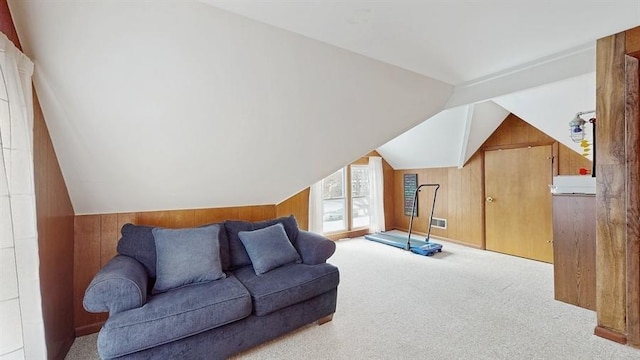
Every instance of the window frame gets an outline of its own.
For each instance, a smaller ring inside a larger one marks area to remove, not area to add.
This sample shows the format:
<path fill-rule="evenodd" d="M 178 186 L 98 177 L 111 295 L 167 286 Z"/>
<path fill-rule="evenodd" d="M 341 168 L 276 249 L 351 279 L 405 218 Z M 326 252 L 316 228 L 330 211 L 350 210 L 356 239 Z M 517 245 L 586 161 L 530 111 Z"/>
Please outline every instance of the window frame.
<path fill-rule="evenodd" d="M 368 165 L 356 164 L 351 164 L 346 167 L 349 169 L 349 211 L 350 215 L 349 218 L 350 222 L 348 231 L 353 231 L 360 230 L 369 229 L 371 225 L 370 214 L 368 224 L 364 226 L 355 227 L 353 223 L 354 218 L 353 213 L 354 208 L 353 203 L 354 198 L 365 198 L 369 199 L 369 206 L 368 213 L 371 214 L 371 188 Z M 367 171 L 368 194 L 365 196 L 361 196 L 355 197 L 353 194 L 353 167 L 359 168 L 363 168 Z"/>
<path fill-rule="evenodd" d="M 348 178 L 347 174 L 346 167 L 343 167 L 323 179 L 322 180 L 322 187 L 324 191 L 325 181 L 326 180 L 338 172 L 342 171 L 342 176 L 343 186 L 342 197 L 330 197 L 325 199 L 324 196 L 322 197 L 323 219 L 323 234 L 335 234 L 344 232 L 349 231 L 350 226 L 348 213 L 349 211 L 349 205 L 348 196 L 349 192 L 347 184 L 348 184 Z M 325 231 L 324 209 L 324 205 L 325 201 L 330 200 L 335 200 L 338 199 L 342 199 L 344 207 L 344 214 L 343 219 L 345 227 L 343 228 L 331 231 Z"/>
<path fill-rule="evenodd" d="M 323 235 L 333 235 L 358 231 L 368 230 L 371 224 L 369 219 L 369 225 L 358 227 L 357 228 L 353 226 L 353 215 L 352 211 L 353 207 L 353 199 L 352 167 L 357 167 L 368 168 L 368 157 L 367 159 L 367 163 L 362 162 L 353 163 L 343 167 L 322 180 L 322 185 L 324 189 L 324 181 L 337 172 L 342 170 L 343 176 L 344 186 L 343 190 L 344 194 L 343 198 L 345 206 L 345 228 L 339 230 L 325 231 L 324 220 L 324 200 L 338 199 L 340 198 L 327 198 L 329 199 L 322 198 L 323 206 Z M 365 197 L 369 197 L 369 207 L 371 195 L 370 190 L 371 184 L 369 184 L 369 194 Z M 372 211 L 369 208 L 369 213 Z"/>

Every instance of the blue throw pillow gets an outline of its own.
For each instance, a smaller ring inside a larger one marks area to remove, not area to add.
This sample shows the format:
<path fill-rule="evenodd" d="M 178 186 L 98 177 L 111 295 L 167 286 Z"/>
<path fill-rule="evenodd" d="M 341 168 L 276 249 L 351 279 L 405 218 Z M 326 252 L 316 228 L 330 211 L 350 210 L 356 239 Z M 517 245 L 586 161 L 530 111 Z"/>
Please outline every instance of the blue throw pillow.
<path fill-rule="evenodd" d="M 240 231 L 238 235 L 248 254 L 256 274 L 260 275 L 283 265 L 302 262 L 300 256 L 290 241 L 285 231 L 284 226 L 280 223 L 279 223 L 257 230 L 251 231 Z"/>
<path fill-rule="evenodd" d="M 251 260 L 248 255 L 238 235 L 239 231 L 251 231 L 261 229 L 278 223 L 282 224 L 288 237 L 292 244 L 295 244 L 299 231 L 298 225 L 294 215 L 270 220 L 256 222 L 252 222 L 236 220 L 227 220 L 224 224 L 228 234 L 228 241 L 230 257 L 230 268 L 237 268 L 251 264 Z"/>
<path fill-rule="evenodd" d="M 220 247 L 218 236 L 221 226 L 216 224 L 204 227 L 179 229 L 170 229 L 154 228 L 152 232 L 155 239 L 156 255 L 156 280 L 152 293 L 158 293 L 163 292 L 186 285 L 220 279 L 225 277 L 225 273 L 221 270 Z"/>

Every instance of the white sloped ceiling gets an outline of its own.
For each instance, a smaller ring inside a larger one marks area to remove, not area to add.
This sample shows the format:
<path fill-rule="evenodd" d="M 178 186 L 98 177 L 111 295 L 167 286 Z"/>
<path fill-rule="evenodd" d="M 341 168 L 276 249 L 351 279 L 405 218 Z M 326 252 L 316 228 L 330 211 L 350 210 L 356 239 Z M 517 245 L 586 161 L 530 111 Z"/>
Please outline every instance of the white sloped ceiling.
<path fill-rule="evenodd" d="M 458 166 L 460 150 L 463 145 L 463 139 L 465 130 L 468 105 L 456 108 L 450 109 L 441 112 L 378 148 L 377 150 L 394 169 L 410 169 Z"/>
<path fill-rule="evenodd" d="M 490 100 L 479 104 L 458 107 L 445 110 L 427 120 L 378 148 L 378 152 L 396 169 L 411 169 L 445 167 L 461 167 L 479 148 L 510 113 Z"/>
<path fill-rule="evenodd" d="M 235 15 L 198 2 L 48 2 L 12 2 L 11 7 L 25 51 L 36 63 L 35 84 L 76 213 L 82 214 L 278 203 L 441 110 L 452 92 L 452 85 Z"/>
<path fill-rule="evenodd" d="M 505 119 L 509 115 L 509 111 L 492 101 L 487 101 L 473 105 L 473 120 L 470 125 L 468 141 L 464 150 L 465 153 L 464 162 L 465 163 L 473 156 L 480 147 L 500 125 Z"/>
<path fill-rule="evenodd" d="M 240 1 L 214 0 L 149 1 L 7 0 L 24 49 L 36 64 L 34 81 L 76 214 L 270 204 L 283 200 L 375 148 L 396 168 L 462 166 L 510 111 L 568 146 L 568 122 L 576 112 L 592 109 L 594 40 L 640 24 L 640 0 L 530 2 L 525 0 L 473 2 L 463 0 L 387 1 L 246 0 Z"/>
<path fill-rule="evenodd" d="M 521 0 L 487 0 L 481 1 L 459 0 L 390 0 L 374 1 L 352 0 L 328 1 L 322 0 L 199 0 L 247 17 L 288 30 L 457 85 L 493 75 L 541 59 L 596 40 L 601 37 L 622 31 L 640 24 L 640 0 L 565 0 L 543 1 Z"/>

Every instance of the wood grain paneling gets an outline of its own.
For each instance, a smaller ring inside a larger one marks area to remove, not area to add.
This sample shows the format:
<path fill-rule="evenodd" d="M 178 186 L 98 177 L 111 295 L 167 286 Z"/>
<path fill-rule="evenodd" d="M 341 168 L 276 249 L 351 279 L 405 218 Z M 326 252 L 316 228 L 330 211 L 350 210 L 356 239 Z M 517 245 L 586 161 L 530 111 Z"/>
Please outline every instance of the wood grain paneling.
<path fill-rule="evenodd" d="M 554 287 L 554 299 L 596 311 L 596 280 L 595 237 L 596 231 L 595 196 L 585 195 L 553 195 L 553 209 Z"/>
<path fill-rule="evenodd" d="M 309 196 L 310 190 L 307 188 L 303 190 L 284 201 L 276 205 L 276 213 L 277 217 L 281 217 L 285 216 L 294 215 L 301 229 L 308 230 L 309 214 Z"/>
<path fill-rule="evenodd" d="M 478 153 L 471 157 L 463 168 L 447 168 L 404 170 L 397 170 L 394 177 L 395 187 L 394 193 L 395 203 L 393 228 L 408 231 L 410 216 L 404 216 L 403 198 L 404 200 L 403 179 L 404 174 L 417 173 L 419 183 L 440 183 L 433 216 L 447 220 L 447 229 L 431 228 L 432 236 L 446 238 L 475 247 L 483 248 L 484 244 L 483 202 L 484 196 L 482 169 L 483 165 L 482 155 Z M 426 233 L 433 199 L 433 189 L 429 189 L 420 192 L 418 204 L 418 217 L 414 218 L 413 230 L 417 233 L 422 234 Z"/>
<path fill-rule="evenodd" d="M 632 29 L 625 31 L 625 52 L 630 55 L 633 54 L 635 58 L 640 58 L 640 26 Z"/>
<path fill-rule="evenodd" d="M 396 202 L 394 201 L 395 177 L 395 171 L 388 162 L 383 159 L 384 187 L 384 199 L 385 221 L 385 225 L 386 229 L 392 229 L 395 225 L 395 210 Z"/>
<path fill-rule="evenodd" d="M 10 41 L 12 41 L 18 49 L 22 50 L 20 41 L 19 40 L 17 34 L 8 6 L 7 0 L 0 0 L 0 32 L 4 33 Z"/>
<path fill-rule="evenodd" d="M 563 175 L 580 175 L 579 168 L 584 168 L 591 171 L 593 165 L 592 161 L 562 144 L 558 144 L 558 174 Z"/>
<path fill-rule="evenodd" d="M 597 41 L 596 61 L 597 135 L 596 153 L 597 175 L 596 181 L 597 203 L 596 213 L 597 219 L 596 252 L 597 273 L 596 278 L 596 302 L 598 326 L 626 336 L 626 241 L 625 142 L 620 140 L 625 138 L 625 34 L 621 33 Z"/>
<path fill-rule="evenodd" d="M 597 103 L 596 108 L 597 128 L 597 165 L 624 164 L 625 160 L 625 136 L 625 51 L 625 34 L 621 33 L 597 41 L 596 61 L 597 65 L 596 84 L 596 97 Z"/>
<path fill-rule="evenodd" d="M 83 309 L 82 302 L 85 290 L 94 276 L 100 270 L 102 263 L 101 238 L 102 221 L 100 215 L 75 216 L 75 238 L 74 261 L 74 321 L 77 336 L 86 335 L 86 328 L 106 321 L 106 314 L 102 314 L 88 313 Z"/>
<path fill-rule="evenodd" d="M 250 221 L 259 221 L 268 219 L 272 219 L 276 217 L 276 205 L 259 205 L 261 206 L 239 207 L 239 215 L 238 219 Z"/>
<path fill-rule="evenodd" d="M 627 276 L 627 335 L 628 343 L 635 347 L 640 347 L 640 207 L 640 78 L 639 59 L 627 55 L 625 65 L 625 81 L 626 85 L 625 104 L 626 134 L 627 182 L 626 190 L 627 194 L 627 230 L 626 234 L 627 242 Z M 640 43 L 640 28 L 636 28 L 635 33 L 626 35 L 627 40 L 631 38 Z"/>
<path fill-rule="evenodd" d="M 555 165 L 557 168 L 557 174 L 562 175 L 579 175 L 579 168 L 585 168 L 591 170 L 592 166 L 592 161 L 562 144 L 554 145 L 557 142 L 549 136 L 535 128 L 511 113 L 496 130 L 485 142 L 482 147 L 483 150 L 508 149 L 532 146 L 551 145 L 557 146 L 558 152 L 553 154 L 557 156 Z"/>
<path fill-rule="evenodd" d="M 71 346 L 74 338 L 74 282 L 74 212 L 37 96 L 34 90 L 34 145 L 34 175 L 40 266 L 40 281 L 45 337 L 49 359 L 63 359 Z"/>
<path fill-rule="evenodd" d="M 509 114 L 503 122 L 485 142 L 481 149 L 506 148 L 547 145 L 551 145 L 555 140 L 518 117 L 513 114 Z"/>
<path fill-rule="evenodd" d="M 640 56 L 640 27 L 597 40 L 596 50 L 597 148 L 597 236 L 596 240 L 597 274 L 597 287 L 596 291 L 598 324 L 595 330 L 596 335 L 620 342 L 627 342 L 632 346 L 640 348 L 640 125 L 640 80 L 638 60 Z"/>
<path fill-rule="evenodd" d="M 106 214 L 100 217 L 100 227 L 101 231 L 100 248 L 100 267 L 104 266 L 117 252 L 116 250 L 117 242 L 120 236 L 117 225 L 118 214 Z"/>

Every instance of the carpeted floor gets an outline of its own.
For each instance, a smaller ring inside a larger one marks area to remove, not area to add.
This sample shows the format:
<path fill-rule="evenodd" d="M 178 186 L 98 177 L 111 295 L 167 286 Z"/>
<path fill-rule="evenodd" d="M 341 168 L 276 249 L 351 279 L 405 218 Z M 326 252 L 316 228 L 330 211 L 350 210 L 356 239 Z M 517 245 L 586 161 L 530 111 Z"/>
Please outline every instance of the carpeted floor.
<path fill-rule="evenodd" d="M 336 254 L 328 261 L 340 267 L 341 279 L 338 294 L 338 308 L 333 321 L 321 326 L 311 325 L 239 355 L 233 359 L 540 359 L 640 359 L 640 351 L 602 339 L 592 335 L 596 321 L 594 312 L 553 300 L 553 270 L 552 265 L 439 241 L 444 245 L 444 252 L 431 257 L 423 257 L 360 238 L 338 241 Z M 77 338 L 66 359 L 98 359 L 95 347 L 96 335 Z"/>

